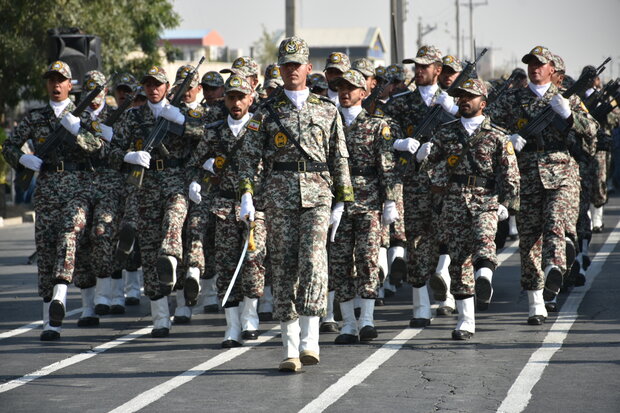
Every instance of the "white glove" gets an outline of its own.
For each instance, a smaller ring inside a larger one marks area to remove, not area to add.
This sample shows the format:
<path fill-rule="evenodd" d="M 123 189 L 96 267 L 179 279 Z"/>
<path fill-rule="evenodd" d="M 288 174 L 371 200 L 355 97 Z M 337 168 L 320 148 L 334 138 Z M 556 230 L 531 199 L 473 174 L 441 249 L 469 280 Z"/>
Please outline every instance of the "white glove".
<path fill-rule="evenodd" d="M 215 159 L 213 158 L 209 158 L 207 161 L 206 160 L 202 166 L 203 169 L 212 173 L 213 174 L 215 174 L 214 169 L 214 165 Z"/>
<path fill-rule="evenodd" d="M 571 112 L 569 100 L 565 98 L 559 93 L 554 95 L 550 103 L 553 110 L 564 119 L 566 119 L 571 116 Z"/>
<path fill-rule="evenodd" d="M 185 121 L 185 116 L 181 112 L 179 108 L 168 104 L 163 107 L 163 108 L 160 114 L 162 117 L 176 124 L 183 125 Z"/>
<path fill-rule="evenodd" d="M 418 140 L 411 138 L 407 138 L 403 139 L 398 139 L 394 141 L 393 147 L 395 150 L 404 152 L 405 151 L 412 153 L 412 154 L 416 152 L 420 145 L 420 143 Z"/>
<path fill-rule="evenodd" d="M 382 217 L 382 225 L 387 226 L 393 223 L 399 219 L 399 215 L 396 206 L 395 201 L 389 200 L 384 202 Z"/>
<path fill-rule="evenodd" d="M 499 204 L 497 212 L 499 221 L 503 221 L 509 218 L 509 213 L 506 207 L 501 204 Z"/>
<path fill-rule="evenodd" d="M 455 102 L 453 97 L 450 96 L 444 91 L 436 98 L 435 103 L 441 105 L 444 110 L 452 114 L 456 114 L 458 110 L 458 107 Z"/>
<path fill-rule="evenodd" d="M 80 118 L 77 117 L 70 113 L 67 113 L 61 120 L 61 125 L 68 131 L 73 135 L 76 136 L 78 135 L 80 127 Z"/>
<path fill-rule="evenodd" d="M 189 196 L 190 200 L 197 204 L 200 204 L 201 200 L 201 185 L 194 181 L 190 183 L 189 188 Z"/>
<path fill-rule="evenodd" d="M 102 138 L 107 142 L 110 143 L 113 137 L 113 128 L 103 124 L 98 124 L 101 129 Z"/>
<path fill-rule="evenodd" d="M 19 163 L 25 167 L 31 170 L 36 171 L 40 171 L 43 162 L 42 159 L 41 159 L 34 155 L 30 154 L 23 154 L 19 159 Z"/>
<path fill-rule="evenodd" d="M 330 237 L 330 241 L 333 242 L 335 241 L 335 235 L 341 220 L 342 215 L 344 211 L 344 202 L 337 202 L 335 206 L 332 209 L 330 217 L 329 225 L 332 227 Z"/>
<path fill-rule="evenodd" d="M 247 221 L 251 222 L 254 221 L 255 213 L 255 209 L 253 203 L 252 196 L 248 191 L 242 195 L 241 199 L 241 203 L 240 214 L 242 220 L 247 222 Z"/>
<path fill-rule="evenodd" d="M 425 142 L 427 143 L 422 144 L 416 154 L 416 161 L 421 162 L 427 158 L 430 153 L 433 143 L 429 142 Z"/>
<path fill-rule="evenodd" d="M 513 134 L 509 136 L 509 140 L 510 140 L 514 148 L 517 152 L 520 152 L 523 148 L 527 142 L 527 141 L 518 134 Z"/>
<path fill-rule="evenodd" d="M 131 164 L 138 165 L 142 166 L 148 169 L 150 165 L 151 156 L 149 152 L 143 151 L 137 151 L 133 152 L 128 152 L 124 157 L 124 161 Z"/>

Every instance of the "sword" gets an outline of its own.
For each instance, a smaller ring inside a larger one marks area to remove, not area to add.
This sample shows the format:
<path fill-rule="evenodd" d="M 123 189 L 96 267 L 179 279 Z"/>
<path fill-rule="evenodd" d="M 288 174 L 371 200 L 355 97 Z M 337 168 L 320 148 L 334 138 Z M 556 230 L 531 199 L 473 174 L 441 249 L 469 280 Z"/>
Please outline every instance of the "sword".
<path fill-rule="evenodd" d="M 245 258 L 246 254 L 248 250 L 253 251 L 255 250 L 254 238 L 253 233 L 255 224 L 252 222 L 248 224 L 248 230 L 246 235 L 244 244 L 241 255 L 232 278 L 227 289 L 222 302 L 222 307 L 224 307 L 235 283 L 237 277 L 243 265 Z"/>

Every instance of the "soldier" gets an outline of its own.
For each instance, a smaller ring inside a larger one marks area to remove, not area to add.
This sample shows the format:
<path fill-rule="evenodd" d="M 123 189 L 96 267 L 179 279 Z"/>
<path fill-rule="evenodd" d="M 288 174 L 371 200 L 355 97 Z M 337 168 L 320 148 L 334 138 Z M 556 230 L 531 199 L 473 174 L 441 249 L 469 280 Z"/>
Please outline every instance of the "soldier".
<path fill-rule="evenodd" d="M 328 86 L 327 81 L 324 75 L 320 73 L 313 73 L 308 76 L 308 86 L 311 92 L 321 96 L 327 97 Z"/>
<path fill-rule="evenodd" d="M 61 326 L 66 312 L 67 287 L 73 280 L 76 248 L 84 231 L 89 210 L 90 177 L 89 166 L 84 160 L 86 155 L 98 152 L 102 146 L 102 140 L 82 127 L 79 119 L 70 112 L 76 108 L 68 96 L 72 88 L 70 67 L 64 62 L 55 60 L 43 75 L 49 97 L 49 104 L 44 107 L 32 110 L 17 126 L 11 136 L 6 139 L 3 148 L 4 159 L 15 169 L 24 167 L 39 173 L 34 198 L 34 207 L 37 218 L 35 224 L 35 237 L 38 259 L 38 291 L 43 300 L 43 331 L 40 338 L 43 342 L 60 339 Z M 37 150 L 57 127 L 64 127 L 69 133 L 69 138 L 59 143 L 50 156 L 42 160 L 37 154 Z M 34 143 L 34 154 L 24 154 L 20 149 L 29 138 Z"/>
<path fill-rule="evenodd" d="M 202 103 L 207 108 L 222 100 L 224 91 L 224 82 L 222 76 L 218 72 L 214 71 L 209 71 L 202 76 L 201 83 L 204 98 Z"/>
<path fill-rule="evenodd" d="M 199 177 L 201 166 L 218 179 L 210 178 L 212 193 L 211 212 L 215 217 L 215 268 L 219 298 L 223 299 L 231 281 L 241 253 L 245 238 L 249 235 L 249 227 L 239 216 L 237 201 L 238 167 L 239 163 L 237 154 L 246 136 L 245 126 L 252 115 L 248 110 L 253 102 L 253 89 L 246 78 L 233 73 L 225 83 L 225 95 L 224 99 L 229 115 L 226 122 L 208 129 L 188 164 L 190 180 L 190 199 L 197 203 L 201 201 Z M 227 326 L 222 348 L 241 347 L 241 340 L 255 340 L 258 336 L 259 320 L 257 310 L 258 298 L 263 295 L 264 275 L 265 241 L 266 237 L 263 212 L 259 200 L 255 198 L 260 210 L 255 213 L 252 230 L 256 249 L 248 253 L 243 268 L 224 307 Z M 239 308 L 243 302 L 243 311 Z M 254 181 L 258 184 L 258 177 Z"/>
<path fill-rule="evenodd" d="M 440 75 L 439 73 L 438 82 L 440 86 L 443 90 L 447 90 L 458 76 L 463 69 L 461 61 L 456 57 L 451 55 L 447 55 L 442 57 L 442 69 Z"/>
<path fill-rule="evenodd" d="M 131 74 L 127 73 L 122 73 L 118 78 L 115 84 L 113 93 L 118 107 L 122 106 L 125 100 L 129 94 L 134 92 L 136 87 L 137 83 L 135 79 Z"/>
<path fill-rule="evenodd" d="M 328 86 L 327 94 L 328 98 L 338 106 L 338 94 L 333 83 L 335 79 L 341 77 L 347 70 L 351 69 L 351 66 L 349 58 L 346 54 L 339 52 L 333 52 L 328 55 L 324 69 L 325 78 L 326 78 Z"/>
<path fill-rule="evenodd" d="M 378 261 L 382 230 L 381 225 L 388 226 L 398 219 L 396 204 L 396 189 L 398 181 L 394 169 L 394 158 L 391 145 L 392 136 L 387 122 L 381 118 L 369 115 L 361 106 L 367 90 L 366 78 L 358 71 L 353 69 L 344 73 L 335 83 L 339 93 L 340 110 L 344 119 L 350 170 L 356 202 L 349 203 L 343 214 L 335 240 L 329 247 L 329 275 L 334 281 L 336 293 L 335 301 L 339 302 L 344 324 L 335 340 L 335 344 L 353 344 L 362 341 L 368 341 L 377 337 L 373 314 L 379 279 L 379 268 Z M 357 293 L 361 298 L 361 309 L 359 321 L 359 329 L 354 310 L 354 298 Z M 354 264 L 356 269 L 356 276 L 352 277 Z"/>
<path fill-rule="evenodd" d="M 369 59 L 365 58 L 360 58 L 352 62 L 351 68 L 356 70 L 360 72 L 364 77 L 366 82 L 366 98 L 372 93 L 374 89 L 377 85 L 378 81 L 376 77 L 375 70 L 373 62 Z M 373 110 L 371 113 L 375 111 Z"/>
<path fill-rule="evenodd" d="M 536 46 L 522 58 L 522 62 L 528 65 L 528 76 L 530 80 L 528 87 L 511 89 L 491 109 L 491 118 L 511 132 L 510 139 L 518 155 L 518 163 L 521 176 L 521 201 L 517 219 L 521 260 L 521 286 L 527 291 L 529 304 L 528 325 L 541 325 L 546 320 L 547 312 L 544 304 L 543 287 L 547 293 L 546 300 L 552 299 L 560 290 L 566 270 L 565 213 L 570 175 L 570 156 L 567 149 L 566 136 L 569 129 L 579 134 L 592 135 L 596 133 L 597 125 L 576 96 L 566 99 L 560 94 L 558 88 L 550 81 L 555 70 L 552 53 L 546 47 Z M 542 146 L 534 138 L 527 141 L 518 134 L 519 130 L 549 105 L 557 115 L 567 123 L 566 131 L 561 131 L 552 123 L 542 131 Z"/>
<path fill-rule="evenodd" d="M 275 318 L 281 321 L 282 337 L 286 357 L 278 368 L 284 371 L 298 371 L 302 364 L 309 365 L 319 363 L 319 318 L 326 314 L 328 289 L 327 255 L 326 250 L 328 225 L 332 224 L 332 235 L 336 232 L 345 202 L 354 200 L 347 162 L 348 154 L 340 118 L 336 108 L 329 100 L 310 93 L 306 85 L 306 78 L 312 69 L 307 43 L 299 37 L 290 37 L 280 43 L 278 62 L 284 83 L 284 89 L 276 94 L 271 103 L 261 107 L 247 126 L 248 131 L 239 155 L 241 217 L 251 219 L 254 214 L 252 181 L 261 158 L 265 166 L 265 179 L 262 190 L 267 228 L 269 234 L 268 247 L 273 276 Z M 332 199 L 336 202 L 330 215 Z"/>
<path fill-rule="evenodd" d="M 258 107 L 260 99 L 256 88 L 259 86 L 259 81 L 258 76 L 260 72 L 257 62 L 252 58 L 248 56 L 243 56 L 234 60 L 230 69 L 227 68 L 220 70 L 220 73 L 227 73 L 236 74 L 242 77 L 245 77 L 251 85 L 253 92 L 253 105 L 250 109 L 251 112 L 255 112 Z"/>
<path fill-rule="evenodd" d="M 202 133 L 202 123 L 185 122 L 192 116 L 184 116 L 179 107 L 171 106 L 166 97 L 170 87 L 165 70 L 154 65 L 143 77 L 141 81 L 147 94 L 147 104 L 129 112 L 125 120 L 118 128 L 117 139 L 113 140 L 113 156 L 120 161 L 146 168 L 141 186 L 136 192 L 139 213 L 137 230 L 139 234 L 144 280 L 144 291 L 151 301 L 151 310 L 154 326 L 151 337 L 164 337 L 169 335 L 170 321 L 167 297 L 171 292 L 177 280 L 176 274 L 183 255 L 182 240 L 183 225 L 187 214 L 187 201 L 184 178 L 184 165 L 190 153 L 192 139 Z M 160 147 L 150 153 L 142 150 L 144 142 L 149 136 L 159 117 L 166 119 L 170 122 L 169 130 L 164 141 L 165 151 Z"/>
<path fill-rule="evenodd" d="M 402 93 L 406 93 L 410 91 L 407 86 L 405 82 L 405 73 L 404 69 L 401 65 L 395 64 L 387 66 L 386 70 L 390 77 L 391 78 L 392 88 L 390 97 L 393 97 L 398 94 Z"/>
<path fill-rule="evenodd" d="M 278 87 L 282 87 L 283 83 L 279 68 L 276 64 L 271 64 L 266 67 L 264 74 L 265 81 L 263 85 L 266 91 L 267 97 L 269 97 L 275 92 Z"/>
<path fill-rule="evenodd" d="M 442 275 L 444 269 L 438 269 L 431 278 L 430 284 L 436 295 L 445 296 L 449 285 L 456 302 L 458 313 L 458 323 L 451 337 L 456 340 L 468 340 L 475 332 L 474 291 L 480 309 L 486 308 L 492 297 L 492 277 L 497 265 L 494 240 L 498 221 L 508 219 L 508 210 L 517 211 L 519 206 L 519 172 L 513 147 L 504 132 L 491 124 L 489 117 L 483 114 L 488 94 L 483 81 L 476 79 L 468 79 L 450 94 L 457 97 L 461 118 L 443 125 L 434 135 L 429 144 L 432 148 L 428 157 L 431 178 L 432 190 L 441 195 L 442 206 L 438 223 L 440 244 L 447 249 L 450 258 L 449 269 L 450 282 L 446 283 Z"/>

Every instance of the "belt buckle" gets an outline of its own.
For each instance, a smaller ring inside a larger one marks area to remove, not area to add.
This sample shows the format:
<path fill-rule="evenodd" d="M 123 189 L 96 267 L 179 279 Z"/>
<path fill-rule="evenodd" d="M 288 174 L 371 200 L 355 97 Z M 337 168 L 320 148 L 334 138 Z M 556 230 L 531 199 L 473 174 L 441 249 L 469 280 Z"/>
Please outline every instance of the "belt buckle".
<path fill-rule="evenodd" d="M 471 175 L 467 177 L 467 185 L 468 187 L 472 187 L 476 186 L 476 182 L 477 178 L 476 176 L 471 176 Z"/>
<path fill-rule="evenodd" d="M 297 162 L 297 172 L 307 172 L 307 165 L 306 161 L 302 160 Z"/>
<path fill-rule="evenodd" d="M 59 165 L 58 163 L 56 167 L 56 172 L 63 172 L 65 171 L 64 166 L 64 161 L 60 161 Z"/>
<path fill-rule="evenodd" d="M 156 170 L 159 171 L 163 171 L 164 169 L 164 161 L 161 159 L 157 159 L 156 162 Z"/>

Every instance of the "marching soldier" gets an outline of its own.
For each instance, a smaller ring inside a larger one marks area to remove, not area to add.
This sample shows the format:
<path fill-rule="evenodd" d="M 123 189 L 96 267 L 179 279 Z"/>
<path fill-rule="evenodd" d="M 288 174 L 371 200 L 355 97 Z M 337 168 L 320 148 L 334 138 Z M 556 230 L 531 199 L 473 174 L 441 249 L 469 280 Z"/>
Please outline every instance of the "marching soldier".
<path fill-rule="evenodd" d="M 519 172 L 513 147 L 504 132 L 492 125 L 489 118 L 483 114 L 488 96 L 484 82 L 478 79 L 468 79 L 451 94 L 458 98 L 461 118 L 444 125 L 435 134 L 430 142 L 431 149 L 428 158 L 433 192 L 440 194 L 442 203 L 438 224 L 439 243 L 447 249 L 450 259 L 449 270 L 450 282 L 446 284 L 439 270 L 432 277 L 430 283 L 436 295 L 446 296 L 449 285 L 456 302 L 458 313 L 458 323 L 451 337 L 456 340 L 468 340 L 475 332 L 474 292 L 480 309 L 486 308 L 492 297 L 492 277 L 497 264 L 494 241 L 498 220 L 508 219 L 508 211 L 519 209 Z"/>
<path fill-rule="evenodd" d="M 318 95 L 322 96 L 327 97 L 327 93 L 328 87 L 327 81 L 324 75 L 320 73 L 313 73 L 308 76 L 308 86 L 311 92 Z"/>
<path fill-rule="evenodd" d="M 447 90 L 458 76 L 463 69 L 461 61 L 456 57 L 451 55 L 447 55 L 442 57 L 442 69 L 439 75 L 438 80 L 439 85 L 443 90 Z"/>
<path fill-rule="evenodd" d="M 18 125 L 11 136 L 4 143 L 3 154 L 8 163 L 15 169 L 26 168 L 39 173 L 34 198 L 34 206 L 37 218 L 35 224 L 35 237 L 38 259 L 38 291 L 43 300 L 43 331 L 40 337 L 42 341 L 56 340 L 60 338 L 61 327 L 66 311 L 67 286 L 73 281 L 76 248 L 84 232 L 89 209 L 90 177 L 89 165 L 83 160 L 87 155 L 96 153 L 102 149 L 102 140 L 83 127 L 79 119 L 70 112 L 76 108 L 68 96 L 72 88 L 70 67 L 64 62 L 55 60 L 48 68 L 43 76 L 46 81 L 46 87 L 49 97 L 49 104 L 41 108 L 32 110 Z M 57 127 L 63 127 L 69 132 L 70 138 L 58 144 L 51 155 L 43 159 L 37 156 L 37 151 Z M 28 139 L 34 144 L 34 154 L 24 154 L 20 148 Z"/>
<path fill-rule="evenodd" d="M 210 212 L 215 216 L 215 269 L 219 298 L 223 299 L 232 279 L 246 237 L 249 237 L 249 226 L 240 218 L 237 204 L 238 166 L 238 152 L 247 134 L 245 126 L 252 115 L 248 110 L 253 102 L 253 90 L 247 79 L 234 73 L 226 80 L 224 100 L 229 113 L 226 122 L 208 129 L 193 155 L 188 167 L 191 182 L 189 187 L 190 199 L 196 203 L 201 203 L 201 186 L 198 182 L 201 168 L 207 170 L 211 175 L 209 182 L 212 195 Z M 265 271 L 264 267 L 266 234 L 262 206 L 255 212 L 253 224 L 253 237 L 255 248 L 245 259 L 243 268 L 224 306 L 227 326 L 222 348 L 240 347 L 242 340 L 252 340 L 258 337 L 259 320 L 257 310 L 258 298 L 263 295 Z M 243 310 L 239 309 L 243 302 Z M 253 180 L 258 183 L 258 178 Z"/>
<path fill-rule="evenodd" d="M 250 109 L 251 113 L 257 109 L 260 99 L 257 90 L 259 86 L 259 81 L 258 77 L 260 70 L 257 62 L 252 58 L 248 56 L 243 56 L 234 60 L 231 68 L 227 68 L 220 70 L 220 73 L 231 73 L 245 78 L 251 86 L 253 91 L 253 105 Z"/>
<path fill-rule="evenodd" d="M 271 64 L 266 67 L 264 74 L 265 81 L 263 86 L 265 89 L 267 94 L 267 98 L 271 96 L 275 92 L 277 88 L 283 86 L 283 82 L 280 73 L 279 67 L 275 64 Z"/>
<path fill-rule="evenodd" d="M 329 249 L 329 273 L 334 282 L 336 294 L 335 301 L 339 302 L 344 324 L 335 341 L 336 344 L 353 344 L 362 341 L 367 341 L 377 337 L 377 332 L 374 326 L 374 308 L 379 282 L 379 250 L 381 241 L 382 225 L 388 226 L 398 219 L 396 203 L 398 181 L 394 169 L 394 158 L 391 145 L 392 136 L 387 122 L 379 117 L 370 116 L 361 106 L 367 90 L 367 81 L 362 73 L 353 69 L 345 72 L 335 83 L 339 93 L 340 110 L 344 119 L 347 144 L 349 155 L 349 168 L 355 194 L 355 201 L 348 204 L 343 214 L 337 234 Z M 357 293 L 361 298 L 361 309 L 358 328 L 354 310 L 354 299 Z M 352 277 L 354 264 L 356 269 L 356 276 Z"/>
<path fill-rule="evenodd" d="M 346 201 L 354 201 L 347 161 L 348 155 L 340 118 L 336 108 L 329 100 L 310 93 L 305 80 L 312 69 L 307 43 L 299 37 L 290 37 L 280 43 L 278 61 L 285 88 L 277 93 L 271 103 L 261 107 L 248 124 L 245 140 L 239 155 L 240 192 L 241 196 L 241 216 L 252 221 L 254 213 L 252 182 L 261 158 L 265 166 L 265 180 L 260 194 L 264 203 L 267 230 L 269 234 L 268 245 L 273 278 L 275 318 L 281 322 L 285 359 L 278 367 L 284 371 L 298 371 L 304 365 L 318 364 L 319 360 L 319 318 L 326 313 L 328 290 L 327 281 L 328 277 L 326 248 L 328 227 L 332 223 L 332 234 L 336 231 Z M 330 215 L 332 198 L 336 203 Z"/>
<path fill-rule="evenodd" d="M 351 69 L 350 59 L 346 54 L 339 52 L 332 52 L 327 56 L 324 72 L 328 85 L 327 94 L 328 98 L 338 106 L 338 91 L 335 89 L 334 80 L 342 76 L 347 70 Z"/>
<path fill-rule="evenodd" d="M 222 100 L 224 91 L 224 81 L 222 77 L 218 72 L 214 71 L 209 71 L 202 76 L 201 82 L 202 90 L 204 98 L 202 104 L 207 108 Z"/>
<path fill-rule="evenodd" d="M 570 156 L 567 149 L 566 136 L 569 129 L 579 134 L 596 135 L 597 125 L 576 96 L 566 100 L 550 80 L 555 70 L 551 52 L 546 47 L 536 46 L 521 59 L 528 67 L 529 87 L 510 89 L 492 108 L 491 118 L 511 132 L 510 139 L 518 155 L 518 163 L 521 176 L 521 188 L 520 209 L 517 215 L 517 223 L 519 235 L 519 248 L 521 255 L 521 285 L 527 291 L 529 304 L 528 325 L 540 325 L 546 320 L 547 312 L 544 304 L 543 287 L 547 293 L 547 300 L 554 298 L 561 288 L 566 270 L 565 213 L 570 175 Z M 542 146 L 534 138 L 527 141 L 518 134 L 519 130 L 549 105 L 557 115 L 567 123 L 567 131 L 558 130 L 553 123 L 542 131 Z"/>

